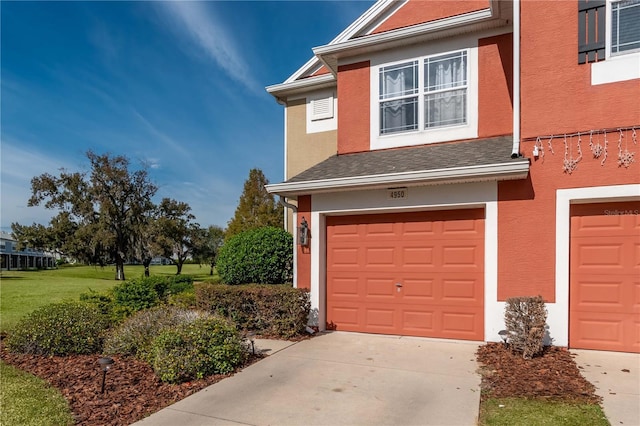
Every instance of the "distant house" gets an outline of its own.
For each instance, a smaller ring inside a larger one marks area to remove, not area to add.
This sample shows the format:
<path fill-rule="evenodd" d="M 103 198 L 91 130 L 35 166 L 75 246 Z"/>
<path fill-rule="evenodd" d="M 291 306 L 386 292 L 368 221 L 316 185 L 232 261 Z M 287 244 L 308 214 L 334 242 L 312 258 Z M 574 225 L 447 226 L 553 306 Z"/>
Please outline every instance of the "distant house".
<path fill-rule="evenodd" d="M 288 205 L 286 228 L 296 235 L 294 286 L 309 289 L 316 325 L 322 329 L 480 341 L 499 340 L 507 298 L 542 295 L 548 310 L 548 334 L 556 346 L 640 353 L 639 281 L 640 267 L 640 0 L 518 1 L 380 0 L 327 45 L 313 48 L 313 57 L 285 81 L 266 88 L 284 108 L 284 181 L 266 187 Z"/>
<path fill-rule="evenodd" d="M 18 270 L 42 268 L 52 268 L 56 267 L 56 260 L 52 254 L 39 250 L 28 248 L 18 251 L 17 248 L 18 242 L 8 233 L 0 232 L 0 253 L 1 257 L 0 270 Z"/>
<path fill-rule="evenodd" d="M 171 259 L 163 257 L 155 257 L 151 260 L 150 264 L 153 265 L 172 265 L 173 263 L 173 261 Z"/>

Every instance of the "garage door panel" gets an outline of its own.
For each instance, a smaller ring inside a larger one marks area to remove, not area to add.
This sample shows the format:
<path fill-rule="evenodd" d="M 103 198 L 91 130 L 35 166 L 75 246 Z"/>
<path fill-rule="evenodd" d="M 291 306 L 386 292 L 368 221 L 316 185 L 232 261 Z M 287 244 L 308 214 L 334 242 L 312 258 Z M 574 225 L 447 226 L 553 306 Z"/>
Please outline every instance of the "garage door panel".
<path fill-rule="evenodd" d="M 357 276 L 336 275 L 327 276 L 332 285 L 328 287 L 327 291 L 329 295 L 333 296 L 333 298 L 346 297 L 359 297 L 360 283 L 359 285 L 360 278 Z"/>
<path fill-rule="evenodd" d="M 396 313 L 393 308 L 373 307 L 365 308 L 365 319 L 367 327 L 379 329 L 383 328 L 388 330 L 388 332 L 394 332 L 397 328 Z"/>
<path fill-rule="evenodd" d="M 443 246 L 442 251 L 442 267 L 449 269 L 453 268 L 456 269 L 462 268 L 474 270 L 482 269 L 482 265 L 478 264 L 482 257 L 482 249 L 476 245 L 447 245 L 449 244 Z"/>
<path fill-rule="evenodd" d="M 369 267 L 373 267 L 380 266 L 384 267 L 393 266 L 395 263 L 395 258 L 396 248 L 387 246 L 383 246 L 381 247 L 370 247 L 364 248 L 365 257 L 366 265 Z"/>
<path fill-rule="evenodd" d="M 454 304 L 468 303 L 476 306 L 479 301 L 478 288 L 479 284 L 477 279 L 443 279 L 443 287 L 442 302 L 448 304 L 456 303 Z"/>
<path fill-rule="evenodd" d="M 394 280 L 392 276 L 388 278 L 365 278 L 365 298 L 372 300 L 377 300 L 383 298 L 392 303 L 395 298 L 396 286 L 393 284 Z"/>
<path fill-rule="evenodd" d="M 640 229 L 637 225 L 640 220 L 636 212 L 640 211 L 640 201 L 624 203 L 605 203 L 571 206 L 570 314 L 569 341 L 571 347 L 601 350 L 640 352 L 639 334 L 640 308 Z"/>
<path fill-rule="evenodd" d="M 427 268 L 433 268 L 434 266 L 435 255 L 433 246 L 428 246 L 422 245 L 420 246 L 406 246 L 402 248 L 402 263 L 407 266 Z"/>
<path fill-rule="evenodd" d="M 483 340 L 483 317 L 484 211 L 478 209 L 447 212 L 416 212 L 405 214 L 390 214 L 327 218 L 327 318 L 340 330 L 479 340 Z M 348 253 L 348 262 L 336 257 Z M 343 226 L 349 227 L 349 232 L 338 231 Z M 345 323 L 339 321 L 340 315 L 346 319 Z"/>
<path fill-rule="evenodd" d="M 478 324 L 483 323 L 479 317 L 480 314 L 476 312 L 465 312 L 447 311 L 442 313 L 442 329 L 444 334 L 456 336 L 460 338 L 466 338 L 463 336 L 472 336 L 477 334 L 478 330 L 477 331 Z"/>
<path fill-rule="evenodd" d="M 402 282 L 403 301 L 407 303 L 433 303 L 435 299 L 434 286 L 435 282 L 434 279 L 424 278 L 405 278 Z"/>
<path fill-rule="evenodd" d="M 433 335 L 435 333 L 434 320 L 434 311 L 421 310 L 403 309 L 402 312 L 402 316 L 403 328 L 411 335 L 424 335 L 429 334 Z"/>
<path fill-rule="evenodd" d="M 328 262 L 331 262 L 332 267 L 348 267 L 357 266 L 362 262 L 359 262 L 359 247 L 341 247 L 331 249 L 328 253 Z"/>
<path fill-rule="evenodd" d="M 355 331 L 361 322 L 359 319 L 359 309 L 349 306 L 333 306 L 328 314 L 330 314 L 331 322 L 338 324 L 346 330 Z"/>

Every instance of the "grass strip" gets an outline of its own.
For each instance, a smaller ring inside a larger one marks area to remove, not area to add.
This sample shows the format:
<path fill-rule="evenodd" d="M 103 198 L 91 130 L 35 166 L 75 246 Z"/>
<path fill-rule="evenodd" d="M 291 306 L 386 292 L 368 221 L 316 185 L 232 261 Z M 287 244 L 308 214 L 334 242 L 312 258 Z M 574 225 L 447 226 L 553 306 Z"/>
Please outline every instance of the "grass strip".
<path fill-rule="evenodd" d="M 576 403 L 538 399 L 514 398 L 491 398 L 482 402 L 480 407 L 479 426 L 510 426 L 514 425 L 525 426 L 581 426 L 585 425 L 596 426 L 608 426 L 609 422 L 600 406 L 593 404 Z"/>
<path fill-rule="evenodd" d="M 41 426 L 60 425 L 72 425 L 74 421 L 69 405 L 62 395 L 45 381 L 35 376 L 17 369 L 0 361 L 0 424 L 5 425 Z"/>

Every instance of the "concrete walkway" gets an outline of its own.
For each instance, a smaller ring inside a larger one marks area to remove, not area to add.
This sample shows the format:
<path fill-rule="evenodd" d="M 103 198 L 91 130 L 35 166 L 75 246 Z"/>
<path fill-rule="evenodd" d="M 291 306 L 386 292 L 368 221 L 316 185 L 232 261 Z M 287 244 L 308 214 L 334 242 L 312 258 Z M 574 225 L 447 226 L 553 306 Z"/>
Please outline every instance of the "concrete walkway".
<path fill-rule="evenodd" d="M 623 425 L 633 426 L 640 425 L 640 354 L 609 352 L 586 350 L 576 350 L 572 349 L 569 351 L 578 355 L 574 358 L 581 371 L 582 375 L 596 387 L 596 393 L 603 398 L 603 406 L 605 414 L 612 426 Z"/>
<path fill-rule="evenodd" d="M 475 353 L 479 344 L 404 337 L 333 332 L 293 344 L 289 342 L 257 341 L 259 350 L 268 350 L 269 356 L 238 373 L 146 418 L 136 424 L 141 426 L 248 425 L 475 425 L 477 418 L 480 394 Z"/>

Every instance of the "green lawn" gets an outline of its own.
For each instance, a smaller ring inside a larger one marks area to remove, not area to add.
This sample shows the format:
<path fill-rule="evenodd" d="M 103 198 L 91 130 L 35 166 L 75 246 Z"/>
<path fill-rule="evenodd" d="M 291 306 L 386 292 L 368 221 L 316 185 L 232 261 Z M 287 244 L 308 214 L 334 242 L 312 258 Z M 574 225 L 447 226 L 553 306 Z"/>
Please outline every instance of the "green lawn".
<path fill-rule="evenodd" d="M 55 425 L 72 425 L 74 421 L 70 408 L 64 398 L 59 392 L 44 381 L 28 373 L 23 372 L 13 367 L 0 362 L 0 425 L 7 425 L 44 426 Z"/>
<path fill-rule="evenodd" d="M 581 404 L 521 398 L 503 398 L 501 399 L 489 399 L 481 403 L 479 422 L 479 426 L 509 426 L 513 425 L 526 426 L 580 426 L 584 425 L 595 426 L 608 426 L 609 423 L 601 408 L 595 404 Z"/>
<path fill-rule="evenodd" d="M 0 331 L 6 331 L 11 329 L 21 317 L 39 307 L 50 303 L 68 299 L 78 300 L 79 294 L 91 290 L 102 292 L 114 286 L 118 281 L 114 281 L 115 273 L 115 266 L 109 266 L 104 268 L 89 266 L 65 266 L 58 269 L 33 271 L 1 271 L 0 276 Z M 211 279 L 208 266 L 193 265 L 189 264 L 183 266 L 182 274 L 194 276 L 194 280 L 201 281 Z M 151 275 L 175 275 L 176 267 L 172 265 L 151 265 L 150 270 Z M 144 268 L 138 265 L 126 265 L 125 270 L 125 278 L 131 279 L 143 276 Z"/>

